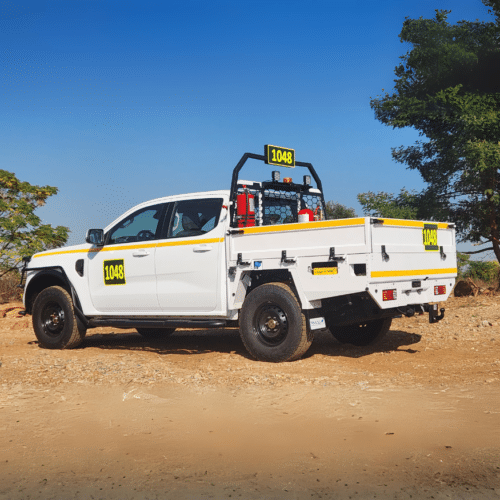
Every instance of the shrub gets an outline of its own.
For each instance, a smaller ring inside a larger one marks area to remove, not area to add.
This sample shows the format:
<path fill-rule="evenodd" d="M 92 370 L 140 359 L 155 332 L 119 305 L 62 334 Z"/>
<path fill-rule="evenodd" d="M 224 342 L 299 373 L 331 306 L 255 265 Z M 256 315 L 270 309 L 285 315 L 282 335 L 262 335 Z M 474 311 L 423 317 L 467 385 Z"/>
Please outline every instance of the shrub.
<path fill-rule="evenodd" d="M 20 281 L 20 277 L 17 273 L 15 274 L 9 274 L 5 275 L 0 278 L 0 303 L 4 303 L 18 301 L 22 300 L 22 289 L 18 287 Z"/>
<path fill-rule="evenodd" d="M 474 280 L 479 280 L 489 284 L 495 282 L 499 277 L 500 267 L 497 261 L 476 261 L 470 260 L 468 263 L 468 268 L 465 273 L 465 277 L 469 277 Z"/>

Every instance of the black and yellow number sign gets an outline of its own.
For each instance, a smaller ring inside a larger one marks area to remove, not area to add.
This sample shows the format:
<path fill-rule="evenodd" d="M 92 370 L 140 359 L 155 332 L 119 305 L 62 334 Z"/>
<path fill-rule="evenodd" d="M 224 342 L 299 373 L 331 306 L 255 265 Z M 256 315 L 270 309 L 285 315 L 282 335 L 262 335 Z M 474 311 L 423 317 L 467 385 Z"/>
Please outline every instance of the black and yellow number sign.
<path fill-rule="evenodd" d="M 295 166 L 295 150 L 276 146 L 270 145 L 264 145 L 265 157 L 265 163 L 273 165 L 276 165 L 294 168 Z"/>
<path fill-rule="evenodd" d="M 104 285 L 122 285 L 126 284 L 125 276 L 124 263 L 124 259 L 119 259 L 115 260 L 108 260 L 104 261 L 103 265 L 104 273 Z"/>
<path fill-rule="evenodd" d="M 424 224 L 423 235 L 423 243 L 426 251 L 438 251 L 439 249 L 437 238 L 437 224 Z"/>

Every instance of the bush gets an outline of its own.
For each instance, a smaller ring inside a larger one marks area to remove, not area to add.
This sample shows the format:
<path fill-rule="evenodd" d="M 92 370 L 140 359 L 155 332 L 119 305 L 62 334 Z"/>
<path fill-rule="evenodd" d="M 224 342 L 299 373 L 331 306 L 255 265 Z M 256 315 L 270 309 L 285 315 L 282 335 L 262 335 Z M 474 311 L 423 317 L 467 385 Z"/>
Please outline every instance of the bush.
<path fill-rule="evenodd" d="M 0 303 L 4 303 L 18 301 L 22 300 L 22 288 L 19 288 L 18 286 L 20 282 L 20 275 L 12 273 L 2 276 L 0 279 Z"/>
<path fill-rule="evenodd" d="M 500 267 L 497 261 L 477 261 L 469 260 L 468 263 L 468 268 L 465 273 L 465 277 L 468 277 L 475 281 L 478 280 L 488 284 L 494 283 L 499 277 Z"/>

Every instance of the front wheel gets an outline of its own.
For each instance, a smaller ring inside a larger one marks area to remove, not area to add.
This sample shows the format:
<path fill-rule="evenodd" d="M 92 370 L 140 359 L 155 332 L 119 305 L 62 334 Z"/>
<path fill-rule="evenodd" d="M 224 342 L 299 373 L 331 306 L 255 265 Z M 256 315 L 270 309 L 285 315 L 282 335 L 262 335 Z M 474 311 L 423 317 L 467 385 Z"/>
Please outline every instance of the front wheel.
<path fill-rule="evenodd" d="M 392 318 L 384 318 L 382 319 L 369 321 L 361 324 L 337 327 L 331 327 L 330 330 L 333 336 L 341 343 L 349 343 L 356 346 L 363 346 L 372 345 L 380 341 L 386 334 L 389 330 L 392 322 Z"/>
<path fill-rule="evenodd" d="M 301 357 L 309 348 L 313 340 L 313 336 L 306 318 L 295 295 L 289 287 L 282 283 L 269 283 L 260 286 L 249 293 L 244 302 L 240 317 L 240 337 L 248 352 L 258 360 L 263 361 L 277 362 L 292 361 Z"/>
<path fill-rule="evenodd" d="M 75 316 L 74 311 L 72 298 L 66 290 L 58 286 L 52 286 L 41 291 L 34 302 L 32 319 L 34 331 L 40 345 L 45 348 L 52 349 L 67 349 L 76 347 L 81 343 L 86 333 L 86 328 L 79 319 Z"/>

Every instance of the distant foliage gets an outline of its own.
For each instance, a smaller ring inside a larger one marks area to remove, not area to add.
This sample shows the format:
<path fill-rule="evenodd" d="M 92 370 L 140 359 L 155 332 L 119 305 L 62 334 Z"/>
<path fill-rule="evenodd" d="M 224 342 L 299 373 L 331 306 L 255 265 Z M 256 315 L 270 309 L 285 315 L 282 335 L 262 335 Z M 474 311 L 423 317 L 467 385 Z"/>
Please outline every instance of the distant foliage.
<path fill-rule="evenodd" d="M 497 281 L 499 277 L 500 265 L 495 261 L 474 261 L 472 260 L 468 262 L 468 267 L 465 276 L 470 278 L 473 280 L 477 280 L 482 281 L 489 284 Z"/>
<path fill-rule="evenodd" d="M 463 253 L 457 252 L 457 257 L 458 277 L 459 279 L 463 279 L 463 278 L 467 277 L 466 274 L 470 260 L 470 255 L 465 254 Z"/>
<path fill-rule="evenodd" d="M 358 194 L 357 198 L 362 207 L 365 215 L 373 217 L 380 217 L 400 219 L 417 219 L 419 214 L 420 198 L 418 194 L 414 191 L 409 191 L 403 188 L 397 196 L 391 193 L 381 192 L 375 193 L 370 191 L 365 193 Z"/>
<path fill-rule="evenodd" d="M 357 216 L 354 209 L 333 201 L 328 201 L 326 204 L 326 219 L 337 219 L 352 218 Z"/>
<path fill-rule="evenodd" d="M 17 179 L 15 174 L 4 170 L 0 170 L 0 278 L 7 273 L 18 270 L 21 265 L 23 256 L 30 256 L 37 252 L 61 246 L 65 244 L 68 238 L 69 228 L 61 226 L 53 227 L 49 224 L 42 224 L 41 219 L 33 212 L 39 207 L 44 205 L 47 199 L 58 192 L 57 187 L 32 185 L 27 182 L 23 182 Z"/>
<path fill-rule="evenodd" d="M 0 278 L 0 303 L 4 303 L 22 300 L 22 289 L 18 286 L 20 282 L 20 276 L 16 273 L 11 273 L 6 275 L 5 275 Z"/>

